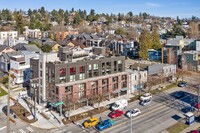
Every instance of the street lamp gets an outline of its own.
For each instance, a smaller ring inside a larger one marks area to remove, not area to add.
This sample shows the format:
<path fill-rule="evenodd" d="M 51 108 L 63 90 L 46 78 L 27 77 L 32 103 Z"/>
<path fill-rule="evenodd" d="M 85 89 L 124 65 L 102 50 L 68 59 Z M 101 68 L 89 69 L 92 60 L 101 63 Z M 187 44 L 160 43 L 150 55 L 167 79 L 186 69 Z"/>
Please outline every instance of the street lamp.
<path fill-rule="evenodd" d="M 132 133 L 132 116 L 130 116 L 130 133 Z"/>
<path fill-rule="evenodd" d="M 32 90 L 33 88 L 34 93 L 31 94 L 34 95 L 34 119 L 36 119 L 36 93 L 37 83 L 32 82 L 31 84 Z"/>
<path fill-rule="evenodd" d="M 7 103 L 7 133 L 10 133 L 10 79 L 11 71 L 9 70 L 8 84 L 8 90 Z"/>

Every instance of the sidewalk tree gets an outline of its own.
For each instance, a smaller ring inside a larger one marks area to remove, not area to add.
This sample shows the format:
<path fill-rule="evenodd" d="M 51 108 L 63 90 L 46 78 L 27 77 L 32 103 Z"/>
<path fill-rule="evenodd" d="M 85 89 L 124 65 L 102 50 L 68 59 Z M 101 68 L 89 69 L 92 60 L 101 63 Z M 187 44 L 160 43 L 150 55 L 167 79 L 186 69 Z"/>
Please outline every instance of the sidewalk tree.
<path fill-rule="evenodd" d="M 184 75 L 185 76 L 191 76 L 191 72 L 181 69 L 177 69 L 176 72 L 175 76 L 176 78 L 176 82 L 177 84 L 180 78 L 181 78 L 183 82 Z"/>
<path fill-rule="evenodd" d="M 98 106 L 98 110 L 100 110 L 100 104 L 104 99 L 105 96 L 103 94 L 99 94 L 97 100 Z"/>
<path fill-rule="evenodd" d="M 152 41 L 152 47 L 151 48 L 155 50 L 157 50 L 161 49 L 162 45 L 161 44 L 160 37 L 158 33 L 157 28 L 154 27 L 151 35 Z"/>
<path fill-rule="evenodd" d="M 139 44 L 140 42 L 139 47 L 139 57 L 145 59 L 149 58 L 148 57 L 148 49 L 151 48 L 151 38 L 150 34 L 148 30 L 144 29 L 141 34 L 139 38 Z"/>

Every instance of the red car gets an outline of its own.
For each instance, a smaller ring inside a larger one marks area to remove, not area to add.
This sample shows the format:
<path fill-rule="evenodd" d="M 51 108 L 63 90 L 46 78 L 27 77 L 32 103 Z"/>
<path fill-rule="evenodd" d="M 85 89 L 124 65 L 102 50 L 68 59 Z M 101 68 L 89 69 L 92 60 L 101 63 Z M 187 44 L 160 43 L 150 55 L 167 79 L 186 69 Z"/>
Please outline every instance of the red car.
<path fill-rule="evenodd" d="M 200 103 L 196 103 L 195 106 L 195 108 L 200 109 Z"/>
<path fill-rule="evenodd" d="M 191 131 L 191 133 L 198 133 L 200 132 L 196 130 L 192 130 L 194 131 Z"/>
<path fill-rule="evenodd" d="M 119 110 L 115 110 L 115 111 L 109 113 L 109 117 L 112 118 L 118 117 L 124 114 L 124 112 Z"/>

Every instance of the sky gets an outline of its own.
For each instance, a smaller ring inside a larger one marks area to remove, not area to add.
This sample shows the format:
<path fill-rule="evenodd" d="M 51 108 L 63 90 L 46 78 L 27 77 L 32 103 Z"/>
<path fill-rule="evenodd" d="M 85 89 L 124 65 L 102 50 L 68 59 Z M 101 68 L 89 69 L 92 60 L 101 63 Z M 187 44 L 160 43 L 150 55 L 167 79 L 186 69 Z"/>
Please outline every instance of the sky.
<path fill-rule="evenodd" d="M 94 9 L 96 13 L 106 13 L 111 14 L 111 13 L 115 14 L 122 13 L 126 14 L 130 11 L 137 15 L 141 12 L 146 12 L 150 14 L 155 16 L 166 17 L 171 17 L 175 18 L 179 15 L 179 18 L 190 18 L 193 16 L 199 17 L 200 19 L 200 0 L 0 0 L 0 9 L 1 11 L 4 7 L 5 8 L 12 10 L 18 9 L 28 10 L 29 8 L 33 9 L 37 9 L 43 6 L 44 6 L 46 10 L 50 11 L 54 9 L 59 9 L 70 10 L 73 8 L 76 10 L 80 9 L 82 10 L 86 10 L 88 14 L 91 9 Z"/>

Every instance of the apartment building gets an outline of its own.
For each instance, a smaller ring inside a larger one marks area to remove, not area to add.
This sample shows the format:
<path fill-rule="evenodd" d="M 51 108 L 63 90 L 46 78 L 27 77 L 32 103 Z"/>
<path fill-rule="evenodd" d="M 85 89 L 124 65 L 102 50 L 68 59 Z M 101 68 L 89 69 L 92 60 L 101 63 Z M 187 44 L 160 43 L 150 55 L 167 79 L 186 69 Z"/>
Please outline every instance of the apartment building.
<path fill-rule="evenodd" d="M 0 39 L 3 43 L 2 44 L 8 45 L 11 46 L 9 44 L 13 42 L 18 36 L 18 32 L 16 31 L 0 31 Z"/>
<path fill-rule="evenodd" d="M 118 96 L 123 95 L 128 93 L 128 87 L 129 81 L 128 72 L 125 72 L 125 57 L 121 56 L 117 57 L 104 57 L 98 58 L 96 55 L 96 58 L 76 61 L 68 62 L 50 62 L 46 64 L 47 86 L 48 97 L 48 101 L 56 103 L 60 101 L 69 102 L 78 102 L 80 106 L 85 106 L 88 102 L 94 96 L 100 95 L 104 95 L 107 99 Z"/>
<path fill-rule="evenodd" d="M 57 103 L 62 100 L 66 105 L 72 102 L 77 102 L 79 107 L 87 105 L 88 103 L 92 103 L 99 95 L 103 95 L 105 100 L 110 98 L 128 94 L 130 92 L 129 87 L 129 73 L 125 71 L 125 57 L 121 56 L 110 56 L 108 57 L 103 55 L 99 56 L 92 54 L 82 57 L 77 58 L 73 58 L 73 51 L 70 50 L 69 47 L 60 47 L 58 53 L 40 54 L 38 58 L 32 58 L 30 61 L 30 65 L 31 79 L 38 79 L 37 82 L 39 84 L 37 90 L 37 99 L 38 103 L 47 102 Z"/>
<path fill-rule="evenodd" d="M 31 76 L 30 74 L 31 79 L 34 79 L 39 78 L 38 95 L 37 99 L 38 103 L 39 103 L 47 101 L 46 97 L 47 93 L 46 86 L 46 63 L 49 62 L 59 61 L 59 58 L 57 56 L 58 53 L 43 53 L 39 54 L 39 56 L 35 58 L 31 58 L 30 61 L 30 66 Z"/>

